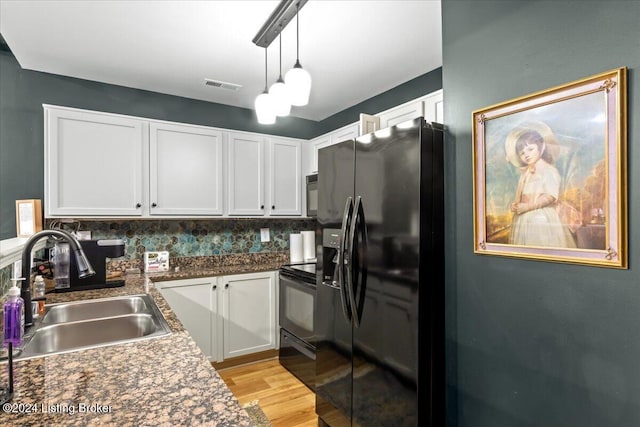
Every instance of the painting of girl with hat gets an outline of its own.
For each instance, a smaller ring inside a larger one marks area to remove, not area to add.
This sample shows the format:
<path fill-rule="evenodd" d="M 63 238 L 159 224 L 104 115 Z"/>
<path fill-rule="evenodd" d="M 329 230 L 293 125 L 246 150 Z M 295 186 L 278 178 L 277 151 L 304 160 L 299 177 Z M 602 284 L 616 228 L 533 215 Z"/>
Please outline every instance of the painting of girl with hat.
<path fill-rule="evenodd" d="M 622 268 L 627 268 L 626 153 L 626 67 L 610 71 L 473 111 L 473 224 L 475 253 Z"/>
<path fill-rule="evenodd" d="M 509 243 L 517 245 L 546 246 L 567 248 L 576 246 L 575 239 L 568 226 L 561 220 L 557 207 L 562 179 L 557 169 L 554 165 L 551 144 L 557 145 L 550 129 L 542 121 L 533 123 L 523 123 L 510 132 L 506 139 L 505 148 L 508 161 L 520 170 L 520 174 L 514 199 L 509 208 L 513 214 L 513 218 L 509 235 Z"/>
<path fill-rule="evenodd" d="M 596 116 L 601 109 L 601 99 L 597 93 L 565 101 L 562 105 L 550 104 L 498 118 L 486 122 L 486 197 L 487 242 L 530 247 L 577 249 L 604 249 L 605 239 L 602 216 L 594 222 L 590 214 L 594 209 L 603 213 L 606 205 L 604 165 L 605 159 L 605 122 Z"/>

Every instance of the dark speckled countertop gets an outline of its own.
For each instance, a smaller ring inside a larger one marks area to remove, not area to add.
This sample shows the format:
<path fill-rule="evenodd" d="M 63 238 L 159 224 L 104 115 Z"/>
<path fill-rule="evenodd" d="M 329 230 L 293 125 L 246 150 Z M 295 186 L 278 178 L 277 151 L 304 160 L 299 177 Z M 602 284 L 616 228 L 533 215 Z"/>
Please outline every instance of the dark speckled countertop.
<path fill-rule="evenodd" d="M 179 272 L 127 275 L 124 287 L 98 290 L 47 294 L 47 303 L 52 303 L 148 293 L 152 296 L 172 329 L 172 335 L 127 343 L 14 362 L 15 394 L 10 407 L 0 412 L 0 425 L 59 425 L 82 426 L 98 425 L 135 426 L 152 425 L 156 426 L 197 425 L 220 426 L 251 426 L 251 421 L 234 396 L 186 331 L 164 299 L 152 284 L 157 281 L 276 270 L 283 262 L 275 261 L 270 263 L 256 264 L 227 265 L 213 268 L 181 268 Z M 3 380 L 6 384 L 6 361 L 0 364 Z"/>

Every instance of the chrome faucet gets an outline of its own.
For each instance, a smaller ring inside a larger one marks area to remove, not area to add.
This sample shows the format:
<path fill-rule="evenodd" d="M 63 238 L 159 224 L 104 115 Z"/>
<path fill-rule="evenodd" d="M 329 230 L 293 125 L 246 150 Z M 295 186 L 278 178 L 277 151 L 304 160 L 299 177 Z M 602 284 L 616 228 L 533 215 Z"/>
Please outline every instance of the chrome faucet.
<path fill-rule="evenodd" d="M 43 237 L 53 236 L 68 242 L 74 253 L 78 269 L 78 277 L 82 278 L 94 275 L 95 273 L 84 252 L 80 244 L 74 236 L 66 231 L 58 229 L 50 229 L 48 230 L 43 230 L 31 236 L 25 244 L 22 254 L 22 276 L 25 280 L 22 281 L 21 292 L 21 296 L 24 301 L 25 313 L 25 329 L 33 325 L 33 317 L 30 288 L 31 282 L 31 263 L 32 259 L 31 254 L 34 244 Z"/>

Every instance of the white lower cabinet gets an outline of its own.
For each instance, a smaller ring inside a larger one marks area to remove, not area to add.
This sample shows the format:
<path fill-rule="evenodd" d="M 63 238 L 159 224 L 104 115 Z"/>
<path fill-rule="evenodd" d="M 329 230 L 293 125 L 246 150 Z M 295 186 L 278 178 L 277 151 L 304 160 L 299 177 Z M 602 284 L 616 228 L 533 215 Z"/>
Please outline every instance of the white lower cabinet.
<path fill-rule="evenodd" d="M 222 354 L 220 347 L 217 343 L 222 339 L 222 322 L 218 315 L 220 298 L 218 277 L 210 277 L 208 278 L 188 279 L 155 283 L 155 285 L 204 354 L 212 361 L 221 360 Z"/>
<path fill-rule="evenodd" d="M 217 362 L 233 357 L 277 348 L 277 320 L 276 271 L 263 272 L 161 282 L 155 284 L 178 318 L 210 361 Z"/>
<path fill-rule="evenodd" d="M 224 359 L 276 348 L 277 325 L 276 300 L 276 281 L 274 272 L 261 272 L 221 277 L 224 284 L 222 299 L 223 337 Z"/>

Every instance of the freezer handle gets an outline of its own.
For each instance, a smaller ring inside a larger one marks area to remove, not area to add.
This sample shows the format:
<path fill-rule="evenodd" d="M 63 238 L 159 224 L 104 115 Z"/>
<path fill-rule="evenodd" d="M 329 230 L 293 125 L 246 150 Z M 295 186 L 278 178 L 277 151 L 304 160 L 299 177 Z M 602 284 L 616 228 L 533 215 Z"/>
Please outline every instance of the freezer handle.
<path fill-rule="evenodd" d="M 367 278 L 367 251 L 368 237 L 363 205 L 361 196 L 357 196 L 356 203 L 354 209 L 354 214 L 355 218 L 352 225 L 349 238 L 349 258 L 351 261 L 351 280 L 349 280 L 349 298 L 352 309 L 354 322 L 355 327 L 359 327 L 361 322 L 363 312 Z"/>
<path fill-rule="evenodd" d="M 346 256 L 345 251 L 346 242 L 350 228 L 353 215 L 353 201 L 352 197 L 348 197 L 345 206 L 341 230 L 340 241 L 340 245 L 338 255 L 338 286 L 340 287 L 340 291 L 343 313 L 346 320 L 350 322 L 352 317 L 352 311 L 347 292 L 349 292 L 350 276 L 350 259 Z"/>

